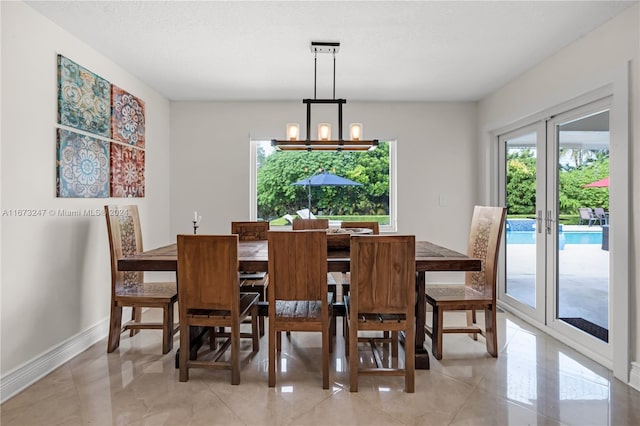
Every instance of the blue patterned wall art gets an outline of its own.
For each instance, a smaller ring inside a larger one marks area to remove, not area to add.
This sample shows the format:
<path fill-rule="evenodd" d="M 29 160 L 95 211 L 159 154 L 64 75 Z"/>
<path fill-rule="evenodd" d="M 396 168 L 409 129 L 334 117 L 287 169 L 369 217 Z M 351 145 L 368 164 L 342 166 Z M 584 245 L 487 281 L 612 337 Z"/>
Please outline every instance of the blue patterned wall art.
<path fill-rule="evenodd" d="M 63 129 L 57 129 L 57 196 L 65 198 L 109 198 L 109 169 L 110 165 L 109 150 L 109 142 Z"/>
<path fill-rule="evenodd" d="M 111 131 L 111 86 L 109 82 L 93 73 L 62 55 L 58 55 L 58 122 L 63 125 L 79 129 L 105 137 L 110 137 Z"/>

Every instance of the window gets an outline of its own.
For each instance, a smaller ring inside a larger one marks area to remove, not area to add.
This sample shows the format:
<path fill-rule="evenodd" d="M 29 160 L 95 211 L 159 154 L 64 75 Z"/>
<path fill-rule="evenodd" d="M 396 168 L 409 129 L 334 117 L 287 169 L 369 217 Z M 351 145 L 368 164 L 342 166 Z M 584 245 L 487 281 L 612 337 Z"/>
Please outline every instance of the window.
<path fill-rule="evenodd" d="M 298 211 L 306 212 L 310 205 L 310 210 L 313 215 L 337 221 L 379 221 L 381 232 L 392 232 L 396 230 L 396 141 L 382 141 L 375 150 L 366 152 L 278 151 L 271 147 L 271 141 L 251 140 L 251 216 L 253 220 L 268 220 L 272 227 L 289 225 L 287 218 L 295 217 Z M 305 183 L 312 177 L 326 172 L 349 180 L 359 185 L 324 185 L 320 182 L 309 185 Z"/>

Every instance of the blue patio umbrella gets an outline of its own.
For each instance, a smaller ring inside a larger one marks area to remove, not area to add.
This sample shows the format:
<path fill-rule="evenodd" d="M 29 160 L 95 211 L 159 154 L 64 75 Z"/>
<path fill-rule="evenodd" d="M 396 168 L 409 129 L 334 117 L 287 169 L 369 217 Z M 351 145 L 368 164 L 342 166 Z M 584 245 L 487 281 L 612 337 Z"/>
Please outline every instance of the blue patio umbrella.
<path fill-rule="evenodd" d="M 362 186 L 362 184 L 324 171 L 323 172 L 312 175 L 305 179 L 292 183 L 292 185 L 299 186 L 306 186 L 308 189 L 308 209 L 311 213 L 311 186 Z"/>

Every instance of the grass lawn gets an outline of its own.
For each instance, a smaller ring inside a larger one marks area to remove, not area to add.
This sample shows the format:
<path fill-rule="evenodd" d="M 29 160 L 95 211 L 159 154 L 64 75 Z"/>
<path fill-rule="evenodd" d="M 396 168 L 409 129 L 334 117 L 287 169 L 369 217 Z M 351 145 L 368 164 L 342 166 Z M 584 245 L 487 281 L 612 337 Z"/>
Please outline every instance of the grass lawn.
<path fill-rule="evenodd" d="M 322 218 L 331 220 L 348 221 L 378 221 L 381 225 L 385 225 L 389 224 L 389 215 L 355 215 L 351 216 L 345 215 L 336 215 L 328 216 L 320 215 L 316 218 Z M 289 223 L 286 219 L 282 218 L 271 220 L 270 225 L 273 226 L 282 226 L 289 225 Z M 297 215 L 293 215 L 294 219 L 299 217 Z"/>

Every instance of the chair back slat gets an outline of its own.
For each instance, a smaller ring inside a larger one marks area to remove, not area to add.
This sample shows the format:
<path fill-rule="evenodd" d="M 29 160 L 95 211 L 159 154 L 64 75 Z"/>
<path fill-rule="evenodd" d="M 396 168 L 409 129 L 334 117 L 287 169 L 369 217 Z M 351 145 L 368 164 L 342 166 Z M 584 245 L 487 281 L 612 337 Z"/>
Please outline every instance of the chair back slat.
<path fill-rule="evenodd" d="M 298 230 L 319 229 L 329 229 L 329 219 L 305 219 L 295 218 L 292 225 L 293 230 Z"/>
<path fill-rule="evenodd" d="M 415 236 L 352 236 L 351 241 L 351 303 L 359 313 L 404 314 L 414 309 L 415 301 Z"/>
<path fill-rule="evenodd" d="M 341 223 L 341 228 L 345 229 L 356 228 L 360 228 L 371 229 L 374 235 L 379 235 L 379 223 L 371 221 L 349 221 Z"/>
<path fill-rule="evenodd" d="M 263 221 L 245 221 L 243 222 L 235 221 L 231 223 L 231 233 L 239 235 L 239 241 L 254 241 L 267 240 L 267 234 L 269 230 L 269 222 Z"/>
<path fill-rule="evenodd" d="M 238 240 L 238 235 L 178 235 L 177 245 L 178 261 L 178 295 L 180 308 L 192 309 L 229 310 L 234 318 L 239 305 Z"/>
<path fill-rule="evenodd" d="M 504 226 L 506 214 L 506 208 L 502 207 L 475 206 L 473 214 L 468 243 L 468 256 L 481 259 L 482 270 L 475 272 L 466 272 L 465 285 L 471 288 L 495 299 L 496 295 L 497 263 L 501 237 Z"/>
<path fill-rule="evenodd" d="M 143 251 L 141 229 L 138 209 L 136 205 L 119 206 L 110 205 L 104 206 L 105 212 L 110 250 L 112 285 L 112 295 L 118 294 L 139 289 L 143 282 L 144 278 L 144 273 L 135 271 L 119 271 L 117 264 L 118 259 L 122 257 L 137 254 Z"/>
<path fill-rule="evenodd" d="M 269 231 L 268 237 L 269 277 L 270 282 L 269 289 L 269 297 L 274 296 L 276 300 L 322 300 L 326 303 L 327 293 L 327 233 L 319 230 L 305 230 L 303 231 Z"/>

